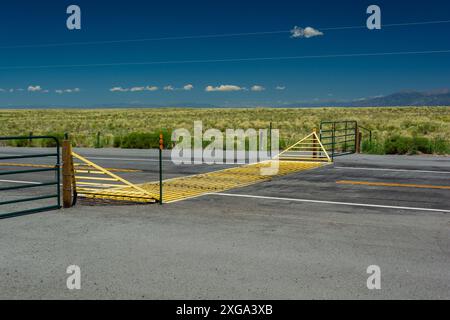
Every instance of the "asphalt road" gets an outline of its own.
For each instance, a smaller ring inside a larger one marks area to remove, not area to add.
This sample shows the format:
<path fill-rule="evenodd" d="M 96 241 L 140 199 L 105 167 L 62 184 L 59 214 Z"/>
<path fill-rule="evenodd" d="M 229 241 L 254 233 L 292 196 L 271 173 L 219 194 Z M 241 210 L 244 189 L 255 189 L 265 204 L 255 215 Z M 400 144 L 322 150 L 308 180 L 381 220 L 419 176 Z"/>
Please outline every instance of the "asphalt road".
<path fill-rule="evenodd" d="M 450 299 L 450 189 L 450 158 L 444 157 L 354 155 L 337 159 L 333 165 L 280 178 L 252 186 L 166 205 L 110 205 L 85 203 L 70 209 L 0 220 L 0 298 L 9 299 L 253 299 Z M 100 165 L 113 168 L 139 169 L 144 171 L 119 174 L 133 182 L 148 182 L 156 179 L 158 172 L 157 153 L 153 151 L 131 150 L 86 149 L 77 151 Z M 173 166 L 166 152 L 164 165 L 166 178 L 214 170 L 230 166 Z M 82 290 L 68 290 L 66 286 L 66 267 L 77 264 L 81 269 Z M 367 290 L 368 265 L 378 265 L 381 270 L 381 290 Z M 29 149 L 2 148 L 1 155 L 37 152 Z M 41 181 L 37 175 L 13 178 L 23 181 Z M 0 192 L 0 199 L 19 196 L 10 192 Z M 342 180 L 364 184 L 335 183 Z M 30 195 L 43 191 L 29 189 Z M 13 183 L 0 181 L 1 186 Z"/>

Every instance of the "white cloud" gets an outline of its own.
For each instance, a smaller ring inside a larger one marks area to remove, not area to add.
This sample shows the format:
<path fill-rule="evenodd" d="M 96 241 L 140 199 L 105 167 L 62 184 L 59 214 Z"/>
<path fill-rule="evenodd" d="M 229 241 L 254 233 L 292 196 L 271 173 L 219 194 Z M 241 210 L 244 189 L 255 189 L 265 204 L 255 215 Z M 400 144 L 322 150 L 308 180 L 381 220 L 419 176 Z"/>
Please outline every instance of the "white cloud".
<path fill-rule="evenodd" d="M 323 32 L 321 32 L 318 30 L 311 27 L 302 28 L 297 26 L 295 26 L 294 29 L 291 30 L 291 38 L 309 38 L 323 35 Z"/>
<path fill-rule="evenodd" d="M 29 92 L 37 92 L 42 91 L 42 90 L 41 86 L 37 85 L 35 86 L 29 86 L 28 89 Z M 11 90 L 13 90 L 12 88 Z"/>
<path fill-rule="evenodd" d="M 130 90 L 125 88 L 119 87 L 114 87 L 109 90 L 112 92 L 127 92 Z"/>
<path fill-rule="evenodd" d="M 58 89 L 54 91 L 58 94 L 71 93 L 76 93 L 82 91 L 78 88 L 74 88 L 72 89 Z"/>
<path fill-rule="evenodd" d="M 222 85 L 215 87 L 211 86 L 207 86 L 205 89 L 206 92 L 227 92 L 236 91 L 240 91 L 244 90 L 244 88 L 234 85 Z"/>
<path fill-rule="evenodd" d="M 195 88 L 194 87 L 192 84 L 186 84 L 186 85 L 180 88 L 173 87 L 172 85 L 168 85 L 163 88 L 164 90 L 169 91 L 177 91 L 182 90 L 186 91 L 190 91 Z"/>
<path fill-rule="evenodd" d="M 145 87 L 133 87 L 129 90 L 132 92 L 140 92 L 145 90 Z"/>
<path fill-rule="evenodd" d="M 110 89 L 108 89 L 112 92 L 134 92 L 153 91 L 157 91 L 159 88 L 156 86 L 145 86 L 140 87 L 125 88 L 121 87 L 114 87 Z"/>
<path fill-rule="evenodd" d="M 284 90 L 287 88 L 284 86 L 276 86 L 276 88 L 274 89 L 279 90 Z"/>
<path fill-rule="evenodd" d="M 258 92 L 264 91 L 266 89 L 262 86 L 258 85 L 255 85 L 251 87 L 251 91 Z"/>

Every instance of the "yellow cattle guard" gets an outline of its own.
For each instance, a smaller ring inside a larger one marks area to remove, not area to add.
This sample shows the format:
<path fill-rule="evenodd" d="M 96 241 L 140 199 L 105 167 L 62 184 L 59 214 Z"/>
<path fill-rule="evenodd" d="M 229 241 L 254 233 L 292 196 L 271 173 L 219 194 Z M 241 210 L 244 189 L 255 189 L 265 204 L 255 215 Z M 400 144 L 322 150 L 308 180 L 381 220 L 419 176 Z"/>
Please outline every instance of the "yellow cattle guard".
<path fill-rule="evenodd" d="M 138 202 L 149 203 L 153 203 L 157 201 L 157 197 L 149 191 L 143 189 L 136 185 L 131 183 L 124 179 L 101 167 L 81 156 L 73 152 L 72 153 L 73 158 L 82 162 L 74 163 L 75 183 L 78 196 L 82 197 L 103 199 Z M 125 186 L 127 190 L 123 190 Z"/>
<path fill-rule="evenodd" d="M 221 192 L 232 189 L 251 185 L 289 174 L 316 168 L 329 164 L 331 160 L 315 132 L 309 135 L 270 160 L 258 163 L 245 165 L 191 176 L 176 178 L 163 181 L 163 203 L 175 202 L 196 197 L 210 193 Z M 74 154 L 74 156 L 92 169 L 87 170 L 76 169 L 77 195 L 86 197 L 141 202 L 159 201 L 159 182 L 153 182 L 135 185 L 105 170 L 79 155 Z M 276 175 L 263 175 L 261 171 L 272 166 L 279 167 Z M 82 173 L 105 174 L 106 178 L 98 177 L 91 183 L 91 177 L 77 175 Z M 112 182 L 121 182 L 120 186 Z"/>
<path fill-rule="evenodd" d="M 261 175 L 261 168 L 268 167 L 273 163 L 266 162 L 242 166 L 191 176 L 172 179 L 163 181 L 163 202 L 168 203 L 175 202 L 204 195 L 209 193 L 222 192 L 228 190 L 247 186 L 271 180 L 274 178 L 297 172 L 303 171 L 316 168 L 326 164 L 322 162 L 307 162 L 270 160 L 278 163 L 278 174 L 271 176 L 265 175 Z M 144 189 L 154 193 L 159 190 L 159 182 L 153 182 L 138 185 Z"/>

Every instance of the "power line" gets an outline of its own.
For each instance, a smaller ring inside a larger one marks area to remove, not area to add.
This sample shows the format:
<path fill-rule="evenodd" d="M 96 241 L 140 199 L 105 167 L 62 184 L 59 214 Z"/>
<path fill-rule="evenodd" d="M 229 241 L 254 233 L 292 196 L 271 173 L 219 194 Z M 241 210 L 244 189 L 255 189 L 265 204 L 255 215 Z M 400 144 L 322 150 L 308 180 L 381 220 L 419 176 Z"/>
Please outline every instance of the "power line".
<path fill-rule="evenodd" d="M 402 23 L 386 24 L 382 24 L 382 28 L 391 27 L 409 26 L 422 25 L 441 24 L 450 23 L 450 20 L 438 20 L 436 21 L 430 21 L 416 22 Z M 364 29 L 368 27 L 366 26 L 349 26 L 347 27 L 341 27 L 319 28 L 319 30 L 327 31 L 328 30 L 335 30 L 356 29 Z"/>
<path fill-rule="evenodd" d="M 99 45 L 108 44 L 129 43 L 133 43 L 157 41 L 180 40 L 199 39 L 218 38 L 233 37 L 248 36 L 269 35 L 291 33 L 291 30 L 282 30 L 280 31 L 268 31 L 258 32 L 236 33 L 217 34 L 205 35 L 178 36 L 134 39 L 110 40 L 91 41 L 81 42 L 54 43 L 44 44 L 6 46 L 0 47 L 0 49 L 12 49 L 35 48 L 58 47 L 84 45 Z M 440 20 L 436 21 L 412 22 L 408 23 L 386 24 L 382 26 L 383 28 L 390 27 L 425 25 L 450 23 L 450 20 Z M 365 26 L 344 26 L 340 27 L 317 28 L 320 30 L 325 31 L 355 29 L 363 29 L 368 28 Z"/>
<path fill-rule="evenodd" d="M 278 34 L 290 32 L 285 30 L 283 31 L 270 31 L 264 32 L 242 33 L 219 34 L 209 35 L 178 36 L 171 37 L 149 38 L 134 39 L 116 40 L 93 41 L 85 42 L 59 43 L 46 44 L 28 45 L 9 46 L 5 47 L 0 47 L 0 49 L 32 48 L 51 47 L 73 46 L 82 45 L 94 45 L 123 43 L 144 42 L 156 41 L 173 40 L 201 39 L 211 38 L 230 37 L 246 36 L 259 35 Z"/>
<path fill-rule="evenodd" d="M 313 59 L 335 58 L 356 57 L 387 56 L 411 55 L 430 54 L 446 54 L 450 53 L 450 49 L 448 50 L 414 51 L 389 52 L 369 53 L 336 54 L 316 55 L 296 56 L 266 57 L 244 58 L 218 59 L 192 60 L 153 61 L 145 62 L 125 62 L 113 63 L 91 64 L 54 65 L 26 66 L 1 66 L 0 70 L 36 69 L 70 68 L 108 67 L 123 66 L 134 66 L 153 65 L 176 64 L 214 63 L 229 62 L 241 62 L 264 61 L 275 61 L 290 60 Z"/>

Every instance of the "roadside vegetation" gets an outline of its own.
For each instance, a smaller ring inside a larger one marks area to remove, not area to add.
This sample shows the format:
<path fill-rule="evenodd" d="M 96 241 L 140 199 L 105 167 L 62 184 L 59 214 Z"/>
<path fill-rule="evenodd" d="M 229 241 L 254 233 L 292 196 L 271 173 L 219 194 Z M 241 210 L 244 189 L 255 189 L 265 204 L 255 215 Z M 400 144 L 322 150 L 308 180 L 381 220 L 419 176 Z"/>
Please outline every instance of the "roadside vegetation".
<path fill-rule="evenodd" d="M 61 139 L 66 131 L 76 147 L 158 148 L 159 132 L 163 131 L 167 147 L 171 146 L 170 140 L 171 130 L 178 128 L 186 128 L 192 132 L 194 121 L 202 120 L 204 129 L 215 128 L 222 130 L 229 128 L 253 129 L 268 128 L 272 121 L 273 127 L 281 131 L 281 148 L 295 142 L 319 126 L 321 121 L 357 120 L 360 125 L 373 131 L 372 143 L 368 138 L 368 134 L 364 132 L 362 147 L 363 152 L 375 154 L 450 154 L 450 107 L 384 107 L 382 108 L 294 108 L 201 109 L 175 108 L 153 109 L 60 109 L 38 110 L 0 110 L 0 136 L 54 135 Z M 31 143 L 27 140 L 8 141 L 9 146 L 52 146 L 53 142 L 49 140 L 38 141 Z"/>

